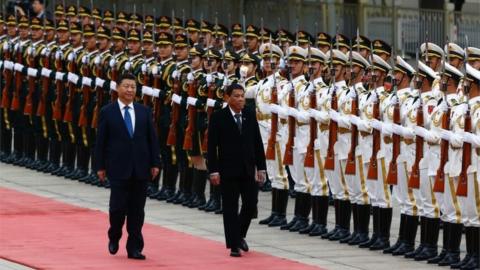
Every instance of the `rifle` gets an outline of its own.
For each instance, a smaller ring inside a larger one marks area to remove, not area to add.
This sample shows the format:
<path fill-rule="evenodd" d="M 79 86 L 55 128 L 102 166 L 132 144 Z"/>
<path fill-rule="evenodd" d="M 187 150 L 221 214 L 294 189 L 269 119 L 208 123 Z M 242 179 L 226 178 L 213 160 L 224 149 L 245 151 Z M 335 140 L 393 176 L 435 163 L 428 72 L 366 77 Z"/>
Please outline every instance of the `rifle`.
<path fill-rule="evenodd" d="M 144 62 L 145 65 L 147 66 L 146 71 L 143 75 L 143 85 L 148 86 L 150 85 L 150 75 L 148 71 L 148 66 L 145 52 L 143 52 Z M 142 99 L 144 105 L 150 107 L 151 105 L 151 97 L 147 95 L 143 95 Z M 141 30 L 141 47 L 143 51 L 144 49 L 144 28 L 142 25 Z M 145 8 L 143 4 L 142 5 L 142 15 L 145 19 Z M 151 33 L 154 34 L 154 32 Z"/>
<path fill-rule="evenodd" d="M 376 129 L 372 129 L 372 154 L 370 158 L 369 167 L 367 173 L 367 179 L 372 180 L 378 180 L 377 155 L 380 149 L 381 137 L 380 131 Z M 377 80 L 374 71 L 374 66 L 373 68 L 374 62 L 373 53 L 370 53 L 370 62 L 372 67 L 371 72 L 371 82 L 369 86 L 374 88 L 370 90 L 373 91 L 371 95 L 375 95 L 375 100 L 373 106 L 373 118 L 380 121 L 380 104 L 379 99 L 376 92 L 376 82 Z M 374 46 L 370 45 L 371 52 L 373 52 L 373 47 Z"/>
<path fill-rule="evenodd" d="M 62 106 L 63 96 L 64 86 L 65 86 L 64 82 L 60 80 L 56 80 L 55 82 L 56 90 L 56 100 L 55 100 L 52 114 L 53 114 L 52 118 L 55 120 L 60 121 L 62 120 Z M 55 63 L 54 63 L 56 71 L 58 72 L 62 72 L 63 70 L 62 58 L 55 58 Z M 57 36 L 57 30 L 56 20 L 55 23 L 55 36 Z M 60 47 L 57 49 L 61 51 L 61 48 Z"/>
<path fill-rule="evenodd" d="M 337 141 L 338 131 L 338 123 L 331 119 L 329 125 L 329 139 L 326 158 L 325 159 L 324 170 L 334 170 L 335 166 L 334 157 L 335 157 L 334 146 Z M 336 77 L 335 79 L 336 71 L 333 65 L 333 44 L 331 44 L 330 49 L 330 65 L 331 81 L 329 91 L 329 93 L 331 89 L 331 110 L 337 111 L 338 107 L 336 89 L 335 83 Z M 337 27 L 337 34 L 338 32 L 338 25 Z M 337 50 L 338 48 L 338 41 L 337 43 Z M 338 39 L 338 36 L 335 37 Z"/>
<path fill-rule="evenodd" d="M 272 112 L 271 117 L 271 129 L 270 134 L 267 145 L 266 154 L 266 159 L 271 160 L 275 160 L 275 147 L 277 142 L 276 140 L 278 129 L 278 114 Z M 270 47 L 270 60 L 271 67 L 273 74 L 273 85 L 271 89 L 271 93 L 270 104 L 278 104 L 278 97 L 276 81 L 275 72 L 276 66 L 273 61 L 273 51 Z M 270 46 L 272 45 L 272 38 L 270 35 Z"/>
<path fill-rule="evenodd" d="M 309 125 L 310 133 L 310 138 L 309 143 L 307 146 L 307 150 L 304 162 L 304 166 L 307 167 L 313 168 L 315 159 L 314 156 L 315 141 L 317 137 L 318 128 L 316 119 L 311 116 Z M 316 109 L 317 105 L 315 86 L 313 83 L 313 79 L 311 61 L 311 47 L 309 43 L 308 48 L 308 66 L 309 64 L 308 71 L 310 80 L 313 86 L 309 94 L 309 107 L 312 109 Z"/>
<path fill-rule="evenodd" d="M 50 85 L 50 79 L 45 77 L 42 77 L 42 94 L 41 94 L 37 109 L 36 115 L 39 116 L 45 116 L 46 101 Z M 43 67 L 49 70 L 50 66 L 50 54 L 46 53 L 43 60 Z M 45 18 L 43 21 L 44 34 L 44 38 L 45 46 L 46 50 L 49 50 L 47 42 L 46 20 Z"/>
<path fill-rule="evenodd" d="M 215 98 L 215 94 L 216 86 L 215 82 L 212 82 L 208 87 L 208 94 L 207 94 L 209 99 L 213 99 Z M 202 145 L 202 152 L 207 152 L 208 146 L 208 128 L 207 128 L 204 133 L 204 137 Z M 212 107 L 208 107 L 207 110 L 207 117 L 209 123 L 211 115 L 213 112 L 214 108 Z M 207 52 L 207 61 L 211 61 L 210 60 L 208 57 L 208 50 Z"/>
<path fill-rule="evenodd" d="M 296 120 L 294 116 L 288 116 L 288 137 L 286 146 L 283 159 L 283 164 L 286 165 L 293 165 L 293 154 L 294 140 L 296 132 Z M 295 89 L 293 85 L 291 75 L 291 70 L 289 73 L 289 81 L 291 85 L 291 88 L 289 92 L 288 102 L 288 106 L 291 108 L 295 108 Z"/>
<path fill-rule="evenodd" d="M 88 108 L 90 101 L 91 97 L 90 97 L 92 90 L 90 85 L 83 85 L 82 83 L 82 93 L 83 97 L 82 100 L 82 104 L 80 108 L 80 112 L 79 116 L 78 125 L 81 127 L 87 127 L 88 125 Z M 90 73 L 89 62 L 90 58 L 89 54 L 86 55 L 87 59 L 87 63 L 82 63 L 82 68 L 81 66 L 82 72 L 82 76 L 89 77 L 90 77 Z M 95 39 L 96 41 L 97 33 L 97 29 L 96 25 L 93 20 L 89 22 L 92 23 L 93 21 L 93 25 L 95 33 Z M 91 1 L 91 11 L 93 11 L 93 4 L 92 0 Z"/>
<path fill-rule="evenodd" d="M 23 76 L 21 72 L 17 71 L 15 73 L 15 89 L 13 93 L 13 96 L 11 104 L 11 110 L 16 111 L 20 110 L 20 96 L 23 78 Z M 22 49 L 20 37 L 17 41 L 19 45 L 17 48 L 16 55 L 16 63 L 22 64 L 23 62 Z M 18 24 L 17 12 L 15 12 L 16 21 Z M 18 25 L 17 27 L 17 32 L 18 30 Z"/>
<path fill-rule="evenodd" d="M 35 93 L 36 80 L 35 77 L 29 76 L 27 76 L 28 88 L 28 92 L 26 98 L 23 112 L 24 112 L 25 115 L 33 116 L 33 97 Z M 35 54 L 36 50 L 35 46 L 33 43 L 30 34 L 30 49 L 27 53 L 27 62 L 29 67 L 32 68 L 36 68 L 35 60 L 36 56 Z M 28 12 L 28 16 L 30 20 L 30 13 Z"/>
<path fill-rule="evenodd" d="M 416 147 L 415 150 L 415 159 L 410 176 L 408 182 L 408 187 L 410 188 L 419 189 L 420 185 L 420 169 L 419 164 L 423 156 L 424 144 L 424 140 L 422 136 L 416 135 L 415 142 Z M 424 122 L 423 107 L 420 86 L 417 86 L 419 98 L 419 106 L 417 109 L 417 117 L 416 115 L 417 120 L 416 125 L 423 128 Z M 416 54 L 416 61 L 418 64 L 418 51 Z M 417 75 L 418 77 L 418 70 Z"/>
<path fill-rule="evenodd" d="M 400 135 L 393 133 L 392 136 L 392 158 L 389 164 L 389 168 L 387 176 L 387 183 L 391 185 L 397 185 L 398 181 L 398 176 L 397 159 L 400 154 L 401 140 Z M 401 126 L 400 107 L 400 103 L 399 99 L 397 95 L 397 83 L 395 78 L 393 76 L 392 81 L 393 92 L 392 95 L 394 95 L 395 101 L 393 112 L 393 123 Z"/>
<path fill-rule="evenodd" d="M 436 174 L 433 189 L 434 192 L 444 193 L 444 185 L 445 177 L 444 168 L 448 160 L 449 141 L 442 138 L 440 145 L 440 163 Z M 447 107 L 447 111 L 443 113 L 442 118 L 442 129 L 448 130 L 450 126 L 450 115 L 451 109 L 448 103 L 447 96 L 446 91 L 447 93 L 447 81 L 442 79 L 441 87 L 441 91 L 444 92 L 444 96 Z M 445 72 L 445 61 L 443 61 L 442 70 L 442 76 Z M 428 42 L 427 44 L 427 55 L 428 53 Z M 447 46 L 448 49 L 448 43 Z"/>
<path fill-rule="evenodd" d="M 171 117 L 171 121 L 169 131 L 167 138 L 167 145 L 172 146 L 176 145 L 177 135 L 177 123 L 179 118 L 180 110 L 180 105 L 175 103 L 174 102 L 172 106 Z M 176 79 L 175 77 L 173 83 L 173 93 L 178 94 L 176 95 L 181 95 L 180 89 L 180 85 L 181 83 L 177 75 Z M 174 22 L 175 14 L 173 10 L 172 9 L 171 27 L 171 31 L 173 38 L 174 36 L 173 43 L 174 42 L 173 46 L 175 46 L 175 39 Z M 174 69 L 175 71 L 176 69 L 176 64 Z"/>
<path fill-rule="evenodd" d="M 116 64 L 112 67 L 111 68 L 110 77 L 111 81 L 117 82 L 116 81 L 118 76 L 116 68 Z M 116 3 L 113 3 L 113 14 L 114 19 L 111 31 L 113 32 L 114 28 L 116 27 L 117 21 L 116 7 Z M 115 102 L 116 101 L 118 97 L 118 93 L 115 91 L 110 91 L 110 98 L 111 102 Z M 112 54 L 113 59 L 116 60 L 115 58 L 115 54 Z M 155 23 L 155 18 L 154 21 Z"/>
<path fill-rule="evenodd" d="M 471 157 L 472 145 L 464 140 L 463 144 L 462 161 L 462 167 L 457 187 L 456 194 L 458 196 L 466 197 L 468 193 L 468 175 L 467 171 L 472 162 Z M 468 103 L 470 90 L 470 85 L 468 86 L 464 85 L 464 92 L 467 98 L 467 110 L 465 115 L 464 126 L 464 132 L 472 132 L 472 127 L 470 107 Z M 468 35 L 464 38 L 466 39 L 465 58 L 467 61 L 468 57 Z M 466 73 L 466 61 L 464 61 L 464 68 Z M 463 80 L 466 81 L 466 78 Z"/>
<path fill-rule="evenodd" d="M 188 122 L 187 126 L 185 130 L 185 135 L 183 145 L 183 150 L 192 150 L 193 146 L 193 136 L 195 132 L 196 118 L 196 106 L 188 106 Z M 189 83 L 188 90 L 188 96 L 193 98 L 196 96 L 196 92 L 198 85 L 195 79 Z M 189 49 L 190 47 L 190 41 L 188 28 L 184 27 L 186 29 L 187 43 Z M 191 63 L 191 56 L 188 51 L 188 62 Z M 224 52 L 223 57 L 225 57 L 225 43 L 223 43 L 224 48 Z M 184 22 L 185 24 L 185 19 Z"/>
<path fill-rule="evenodd" d="M 4 109 L 8 109 L 10 106 L 9 88 L 10 90 L 11 88 L 13 75 L 13 71 L 12 70 L 4 69 L 5 83 L 4 87 L 2 91 L 2 98 L 0 106 L 0 108 Z M 10 37 L 8 41 L 8 49 L 4 51 L 4 61 L 11 61 L 12 55 L 10 49 L 11 51 Z"/>
<path fill-rule="evenodd" d="M 356 148 L 358 144 L 358 127 L 352 123 L 351 130 L 351 143 L 350 150 L 348 154 L 345 169 L 345 175 L 355 175 L 356 171 Z M 353 51 L 350 51 L 350 57 L 351 75 L 350 82 L 353 83 L 354 98 L 352 102 L 352 113 L 357 116 L 359 115 L 358 108 L 358 95 L 355 84 L 355 74 L 353 71 Z M 359 33 L 357 28 L 357 50 L 359 50 Z M 350 40 L 350 46 L 352 49 L 352 43 Z"/>

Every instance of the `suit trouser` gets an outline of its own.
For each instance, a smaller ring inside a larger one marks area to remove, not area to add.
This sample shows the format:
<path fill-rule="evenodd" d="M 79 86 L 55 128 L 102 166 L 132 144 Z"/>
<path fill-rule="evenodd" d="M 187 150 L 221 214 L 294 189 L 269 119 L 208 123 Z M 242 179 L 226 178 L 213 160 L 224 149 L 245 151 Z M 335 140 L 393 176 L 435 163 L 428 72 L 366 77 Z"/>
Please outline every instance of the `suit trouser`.
<path fill-rule="evenodd" d="M 364 166 L 363 159 L 361 155 L 357 155 L 355 158 L 355 174 L 351 175 L 345 174 L 346 185 L 351 203 L 365 205 L 370 203 L 366 185 L 366 171 Z"/>
<path fill-rule="evenodd" d="M 234 178 L 223 178 L 220 185 L 223 204 L 223 215 L 224 229 L 226 241 L 226 248 L 232 248 L 239 247 L 240 241 L 241 239 L 246 237 L 250 223 L 257 209 L 258 195 L 258 187 L 254 178 L 242 174 Z M 239 214 L 239 196 L 242 200 L 242 205 Z"/>
<path fill-rule="evenodd" d="M 473 172 L 468 174 L 467 193 L 467 197 L 458 196 L 458 200 L 460 205 L 462 216 L 462 223 L 467 227 L 480 227 L 480 218 L 479 220 L 480 212 L 480 187 L 479 189 L 480 184 L 477 172 Z"/>
<path fill-rule="evenodd" d="M 434 192 L 433 189 L 435 178 L 435 176 L 428 176 L 428 170 L 428 168 L 420 169 L 420 196 L 422 207 L 421 211 L 421 215 L 428 218 L 440 218 L 440 207 L 442 204 L 443 199 L 443 195 Z"/>
<path fill-rule="evenodd" d="M 127 223 L 126 227 L 128 232 L 127 247 L 127 252 L 131 253 L 135 251 L 142 251 L 144 244 L 142 233 L 142 229 L 145 215 L 144 210 L 146 199 L 146 194 L 147 180 L 142 180 L 131 178 L 127 180 L 122 180 L 110 179 L 111 184 L 111 190 L 109 208 L 109 213 L 110 227 L 108 231 L 108 236 L 111 241 L 118 241 L 122 235 L 122 229 L 126 218 Z"/>

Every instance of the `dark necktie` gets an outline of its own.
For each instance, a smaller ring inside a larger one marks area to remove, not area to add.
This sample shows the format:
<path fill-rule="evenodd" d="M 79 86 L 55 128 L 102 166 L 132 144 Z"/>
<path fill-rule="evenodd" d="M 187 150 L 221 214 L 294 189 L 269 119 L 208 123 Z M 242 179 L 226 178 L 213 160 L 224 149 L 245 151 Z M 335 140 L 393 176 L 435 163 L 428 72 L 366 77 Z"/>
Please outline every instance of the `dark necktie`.
<path fill-rule="evenodd" d="M 126 106 L 124 108 L 125 113 L 124 114 L 124 121 L 128 131 L 131 138 L 133 137 L 133 126 L 131 117 L 129 111 L 130 107 Z"/>
<path fill-rule="evenodd" d="M 242 132 L 242 125 L 241 116 L 243 115 L 239 114 L 236 114 L 234 115 L 236 123 L 240 133 Z"/>

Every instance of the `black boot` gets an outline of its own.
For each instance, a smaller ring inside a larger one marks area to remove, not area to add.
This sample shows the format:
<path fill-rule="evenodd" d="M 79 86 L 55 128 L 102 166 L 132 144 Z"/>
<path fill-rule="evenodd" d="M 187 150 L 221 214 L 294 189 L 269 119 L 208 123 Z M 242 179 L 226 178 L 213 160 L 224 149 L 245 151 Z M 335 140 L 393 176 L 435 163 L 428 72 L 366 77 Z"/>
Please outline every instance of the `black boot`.
<path fill-rule="evenodd" d="M 346 238 L 350 236 L 350 226 L 351 208 L 351 204 L 349 200 L 340 200 L 340 211 L 339 215 L 340 219 L 340 227 L 338 231 L 334 235 L 330 236 L 329 240 L 332 241 L 337 241 Z"/>
<path fill-rule="evenodd" d="M 404 256 L 406 258 L 412 258 L 416 257 L 416 255 L 420 254 L 425 247 L 426 247 L 427 227 L 427 217 L 421 216 L 420 219 L 420 245 L 413 251 L 405 253 Z"/>
<path fill-rule="evenodd" d="M 207 178 L 207 171 L 203 170 L 195 170 L 194 173 L 194 182 L 193 182 L 195 193 L 194 191 L 195 197 L 193 201 L 192 201 L 190 205 L 187 206 L 190 208 L 197 208 L 201 205 L 205 204 L 206 201 L 205 196 L 205 190 Z"/>
<path fill-rule="evenodd" d="M 389 254 L 392 253 L 402 245 L 404 241 L 405 232 L 406 220 L 406 216 L 405 214 L 401 214 L 400 221 L 399 232 L 398 237 L 396 243 L 388 248 L 383 250 L 384 255 L 385 254 Z"/>
<path fill-rule="evenodd" d="M 191 167 L 186 168 L 185 177 L 183 185 L 183 198 L 180 198 L 175 201 L 174 200 L 174 204 L 178 204 L 185 205 L 184 203 L 189 202 L 192 196 L 193 171 L 195 170 Z"/>
<path fill-rule="evenodd" d="M 371 206 L 370 204 L 362 205 L 358 204 L 360 205 L 357 205 L 357 214 L 358 222 L 357 235 L 348 242 L 349 245 L 358 245 L 361 243 L 367 242 L 369 239 L 368 234 L 369 236 L 369 222 L 370 218 Z"/>
<path fill-rule="evenodd" d="M 397 249 L 392 252 L 392 255 L 395 256 L 403 255 L 414 250 L 415 239 L 418 226 L 419 220 L 418 216 L 416 216 L 406 215 L 406 219 L 405 230 L 403 245 L 402 243 Z"/>
<path fill-rule="evenodd" d="M 271 182 L 268 177 L 267 175 L 267 179 L 260 188 L 261 191 L 264 192 L 268 192 L 272 190 L 272 187 Z"/>
<path fill-rule="evenodd" d="M 316 209 L 317 213 L 316 215 L 317 219 L 315 222 L 316 226 L 313 229 L 309 234 L 309 236 L 320 236 L 326 233 L 327 233 L 327 226 L 328 206 L 329 208 L 328 201 L 328 196 L 315 196 L 315 204 L 317 204 Z"/>
<path fill-rule="evenodd" d="M 447 266 L 458 263 L 460 260 L 460 252 L 459 248 L 461 241 L 462 232 L 463 224 L 451 223 L 450 226 L 450 234 L 448 246 L 447 253 L 444 258 L 440 261 L 438 263 L 439 266 Z"/>
<path fill-rule="evenodd" d="M 277 209 L 276 207 L 277 214 L 274 218 L 268 225 L 270 227 L 280 227 L 286 224 L 287 224 L 286 216 L 287 204 L 288 206 L 289 193 L 288 189 L 281 189 L 277 190 L 276 201 Z"/>
<path fill-rule="evenodd" d="M 427 261 L 430 264 L 436 264 L 445 258 L 448 248 L 450 237 L 450 235 L 451 223 L 447 222 L 443 222 L 443 234 L 442 249 L 440 253 L 436 256 L 432 258 Z"/>
<path fill-rule="evenodd" d="M 310 194 L 308 193 L 299 192 L 298 191 L 296 200 L 300 199 L 299 219 L 297 221 L 293 226 L 289 228 L 289 231 L 293 232 L 297 232 L 309 226 L 309 216 L 311 208 L 311 201 Z"/>
<path fill-rule="evenodd" d="M 298 220 L 300 219 L 300 215 L 301 199 L 298 199 L 298 195 L 295 199 L 294 214 L 294 216 L 291 221 L 286 224 L 283 225 L 279 228 L 282 230 L 288 230 L 295 225 Z"/>
<path fill-rule="evenodd" d="M 181 167 L 179 164 L 179 174 L 178 172 L 179 178 L 179 183 L 177 192 L 168 198 L 166 200 L 167 203 L 173 203 L 180 198 L 184 196 L 183 193 L 183 189 L 186 171 L 186 167 Z"/>
<path fill-rule="evenodd" d="M 210 205 L 204 209 L 207 212 L 214 212 L 221 208 L 221 202 L 220 204 L 221 198 L 220 187 L 218 186 L 213 186 L 213 191 L 212 189 L 211 195 L 212 201 Z"/>
<path fill-rule="evenodd" d="M 462 265 L 460 269 L 464 270 L 479 269 L 479 261 L 480 245 L 479 240 L 480 242 L 480 228 L 478 227 L 469 227 L 469 231 L 470 237 L 465 236 L 467 237 L 465 238 L 470 241 L 470 252 L 467 247 L 467 257 L 470 253 L 471 255 L 469 259 L 466 263 Z"/>
<path fill-rule="evenodd" d="M 322 239 L 329 239 L 332 235 L 336 234 L 339 229 L 340 231 L 340 200 L 336 199 L 333 199 L 334 210 L 335 218 L 335 225 L 334 229 L 331 230 L 322 235 L 321 236 Z M 330 201 L 330 196 L 329 198 L 329 203 Z"/>
<path fill-rule="evenodd" d="M 390 246 L 390 233 L 392 217 L 392 212 L 393 212 L 392 208 L 379 208 L 378 211 L 378 216 L 379 220 L 378 227 L 378 233 L 377 240 L 368 248 L 371 250 L 384 250 L 389 248 Z"/>
<path fill-rule="evenodd" d="M 319 196 L 310 196 L 311 200 L 311 204 L 312 220 L 311 224 L 305 228 L 300 230 L 299 231 L 300 234 L 309 234 L 317 225 L 318 227 L 318 201 L 317 203 L 318 199 Z"/>
<path fill-rule="evenodd" d="M 473 245 L 472 246 L 474 240 L 475 234 L 473 230 L 476 227 L 465 227 L 465 231 L 466 247 L 467 252 L 463 260 L 459 261 L 458 263 L 452 264 L 449 266 L 453 269 L 460 269 L 470 261 L 472 257 L 472 255 L 475 255 L 473 251 L 474 250 Z"/>
<path fill-rule="evenodd" d="M 272 192 L 271 201 L 271 215 L 266 218 L 259 221 L 259 224 L 262 225 L 267 225 L 274 219 L 277 214 L 277 195 L 278 191 L 276 188 L 272 188 L 271 194 Z"/>
<path fill-rule="evenodd" d="M 439 236 L 440 220 L 439 218 L 427 218 L 426 221 L 426 237 L 425 241 L 426 243 L 424 247 L 420 253 L 416 255 L 414 259 L 417 261 L 421 261 L 430 259 L 436 257 L 438 253 L 437 249 L 438 237 Z"/>
<path fill-rule="evenodd" d="M 339 241 L 341 243 L 348 243 L 356 237 L 357 237 L 358 231 L 358 223 L 359 221 L 357 209 L 358 204 L 351 203 L 351 216 L 353 219 L 353 226 L 354 224 L 353 232 L 348 236 L 344 238 Z"/>
<path fill-rule="evenodd" d="M 372 244 L 376 242 L 379 232 L 379 216 L 378 218 L 379 212 L 379 207 L 377 206 L 375 206 L 371 208 L 372 210 L 372 223 L 373 230 L 372 237 L 367 241 L 360 243 L 359 246 L 361 248 L 369 248 Z"/>

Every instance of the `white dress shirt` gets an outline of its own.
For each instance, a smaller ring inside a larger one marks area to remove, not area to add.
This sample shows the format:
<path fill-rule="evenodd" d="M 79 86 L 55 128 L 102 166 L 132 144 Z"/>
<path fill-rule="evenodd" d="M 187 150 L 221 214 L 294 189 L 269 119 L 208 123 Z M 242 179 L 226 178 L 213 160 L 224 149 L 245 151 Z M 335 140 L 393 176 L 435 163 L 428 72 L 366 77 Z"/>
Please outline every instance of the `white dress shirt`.
<path fill-rule="evenodd" d="M 119 100 L 121 99 L 117 99 L 120 109 L 122 116 L 124 119 L 125 110 L 125 106 L 128 106 L 129 108 L 128 113 L 129 111 L 132 122 L 132 128 L 134 133 L 135 129 L 135 113 L 133 103 L 128 104 L 130 105 L 125 105 L 124 103 Z"/>

